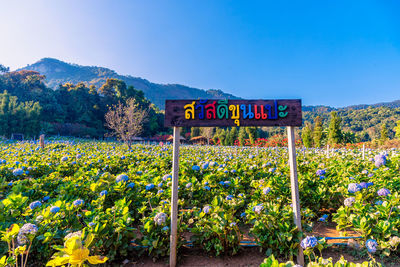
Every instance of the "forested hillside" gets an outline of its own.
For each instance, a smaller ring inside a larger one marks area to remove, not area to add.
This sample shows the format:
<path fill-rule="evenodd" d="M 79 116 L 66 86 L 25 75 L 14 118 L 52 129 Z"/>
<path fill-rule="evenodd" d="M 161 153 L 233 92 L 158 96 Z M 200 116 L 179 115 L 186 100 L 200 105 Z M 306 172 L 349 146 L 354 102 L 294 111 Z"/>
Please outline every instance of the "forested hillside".
<path fill-rule="evenodd" d="M 388 134 L 389 138 L 394 138 L 394 133 L 393 128 L 395 127 L 396 121 L 400 120 L 400 106 L 399 108 L 400 100 L 388 103 L 384 103 L 373 105 L 362 105 L 336 109 L 329 107 L 303 107 L 303 117 L 305 122 L 309 122 L 313 124 L 316 117 L 319 116 L 322 118 L 323 126 L 328 127 L 330 115 L 331 111 L 337 111 L 338 115 L 342 120 L 341 126 L 343 130 L 355 133 L 360 139 L 360 141 L 366 141 L 379 138 L 382 125 L 385 124 L 388 129 Z"/>
<path fill-rule="evenodd" d="M 89 87 L 82 83 L 73 84 L 67 83 L 60 85 L 54 90 L 46 86 L 44 82 L 45 77 L 34 71 L 21 70 L 0 75 L 0 134 L 9 138 L 12 133 L 22 133 L 29 137 L 37 136 L 41 132 L 48 134 L 54 134 L 78 136 L 103 137 L 107 130 L 104 126 L 105 121 L 104 116 L 110 107 L 120 102 L 124 102 L 130 98 L 135 98 L 141 108 L 149 111 L 149 120 L 145 123 L 143 136 L 151 136 L 163 130 L 163 114 L 148 100 L 144 96 L 143 92 L 126 85 L 125 82 L 115 79 L 108 79 L 98 89 L 93 85 Z"/>
<path fill-rule="evenodd" d="M 36 71 L 45 76 L 45 82 L 48 87 L 55 89 L 61 84 L 68 83 L 76 84 L 82 82 L 88 86 L 93 85 L 99 88 L 105 83 L 107 79 L 112 78 L 118 79 L 124 81 L 128 86 L 132 86 L 136 89 L 144 92 L 144 96 L 162 110 L 165 104 L 165 99 L 199 99 L 224 98 L 228 99 L 239 98 L 229 94 L 225 93 L 220 90 L 211 89 L 207 91 L 178 84 L 161 84 L 153 83 L 145 79 L 140 78 L 127 75 L 119 75 L 114 71 L 107 68 L 92 66 L 82 66 L 74 64 L 70 64 L 53 58 L 43 58 L 37 62 L 20 69 L 23 70 L 31 70 Z"/>

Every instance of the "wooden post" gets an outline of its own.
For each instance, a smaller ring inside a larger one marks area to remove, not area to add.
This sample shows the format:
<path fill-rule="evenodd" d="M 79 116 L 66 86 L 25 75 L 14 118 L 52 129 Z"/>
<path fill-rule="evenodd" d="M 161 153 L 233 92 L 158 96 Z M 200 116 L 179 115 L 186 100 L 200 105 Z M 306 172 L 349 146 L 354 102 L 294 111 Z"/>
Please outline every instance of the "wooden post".
<path fill-rule="evenodd" d="M 173 154 L 172 177 L 172 181 L 171 204 L 171 224 L 170 247 L 170 267 L 176 267 L 177 251 L 177 226 L 178 204 L 178 190 L 179 160 L 179 156 L 180 134 L 180 127 L 173 127 Z"/>
<path fill-rule="evenodd" d="M 299 193 L 298 183 L 297 170 L 296 151 L 295 144 L 295 135 L 293 126 L 287 126 L 288 138 L 288 151 L 289 155 L 290 175 L 291 185 L 292 203 L 294 215 L 294 221 L 296 226 L 298 227 L 299 231 L 302 231 L 300 206 Z M 297 259 L 297 263 L 302 266 L 304 265 L 304 257 L 302 249 L 300 245 Z"/>
<path fill-rule="evenodd" d="M 362 153 L 362 159 L 365 160 L 365 144 L 363 144 Z"/>
<path fill-rule="evenodd" d="M 40 145 L 42 149 L 45 147 L 44 138 L 44 134 L 43 134 L 41 135 L 40 136 Z"/>

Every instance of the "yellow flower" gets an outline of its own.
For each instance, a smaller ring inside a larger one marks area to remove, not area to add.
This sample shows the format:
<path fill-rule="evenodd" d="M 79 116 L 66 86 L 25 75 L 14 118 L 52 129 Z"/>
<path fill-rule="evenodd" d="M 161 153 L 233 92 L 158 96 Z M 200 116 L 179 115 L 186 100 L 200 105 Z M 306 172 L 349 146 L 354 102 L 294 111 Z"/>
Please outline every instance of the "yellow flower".
<path fill-rule="evenodd" d="M 75 236 L 66 240 L 64 244 L 64 248 L 59 250 L 60 252 L 55 253 L 52 258 L 45 266 L 59 266 L 64 265 L 69 263 L 73 266 L 82 266 L 87 260 L 91 264 L 97 264 L 106 262 L 108 259 L 107 257 L 97 256 L 89 256 L 90 252 L 89 249 L 83 246 L 81 237 Z M 88 245 L 93 240 L 94 236 L 88 236 L 86 243 Z"/>

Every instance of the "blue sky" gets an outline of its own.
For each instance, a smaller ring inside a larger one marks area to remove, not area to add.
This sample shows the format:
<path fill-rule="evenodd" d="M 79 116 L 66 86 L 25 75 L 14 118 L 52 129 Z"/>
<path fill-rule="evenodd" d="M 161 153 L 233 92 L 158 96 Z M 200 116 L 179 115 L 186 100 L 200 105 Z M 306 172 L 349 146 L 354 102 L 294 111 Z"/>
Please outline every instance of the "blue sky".
<path fill-rule="evenodd" d="M 153 82 L 166 83 L 178 83 L 205 89 L 216 88 L 246 98 L 303 98 L 303 104 L 310 105 L 324 104 L 338 107 L 354 104 L 400 100 L 400 2 L 396 1 L 233 1 L 215 0 L 105 1 L 97 0 L 73 1 L 40 1 L 2 1 L 0 8 L 0 63 L 15 69 L 32 63 L 44 57 L 52 57 L 77 64 L 104 66 L 115 70 L 119 73 L 145 78 Z"/>

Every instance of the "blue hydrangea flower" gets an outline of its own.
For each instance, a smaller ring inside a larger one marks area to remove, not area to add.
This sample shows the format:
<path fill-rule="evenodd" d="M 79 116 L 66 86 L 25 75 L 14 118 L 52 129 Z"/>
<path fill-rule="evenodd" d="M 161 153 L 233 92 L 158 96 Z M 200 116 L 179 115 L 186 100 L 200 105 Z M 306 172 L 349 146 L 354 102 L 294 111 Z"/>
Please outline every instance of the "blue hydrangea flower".
<path fill-rule="evenodd" d="M 312 248 L 316 246 L 318 242 L 316 238 L 313 236 L 308 236 L 301 241 L 301 246 L 303 249 Z"/>
<path fill-rule="evenodd" d="M 235 224 L 237 223 L 233 222 L 231 224 L 230 222 L 230 227 L 233 227 L 237 225 Z"/>
<path fill-rule="evenodd" d="M 137 171 L 136 174 L 138 175 L 142 175 L 142 171 Z"/>
<path fill-rule="evenodd" d="M 224 181 L 223 184 L 224 187 L 227 188 L 231 185 L 231 182 L 229 181 Z"/>
<path fill-rule="evenodd" d="M 248 215 L 244 212 L 239 215 L 241 216 L 239 217 L 246 218 L 246 215 Z"/>
<path fill-rule="evenodd" d="M 208 191 L 210 191 L 211 187 L 210 189 L 210 186 L 204 186 L 204 189 Z"/>
<path fill-rule="evenodd" d="M 207 169 L 209 167 L 209 163 L 204 163 L 202 166 L 203 169 Z"/>
<path fill-rule="evenodd" d="M 78 199 L 74 201 L 73 204 L 75 206 L 80 206 L 84 204 L 84 201 L 82 199 Z"/>
<path fill-rule="evenodd" d="M 368 251 L 368 252 L 373 253 L 375 253 L 377 249 L 378 245 L 377 241 L 372 239 L 368 239 L 366 242 L 366 247 Z"/>
<path fill-rule="evenodd" d="M 157 194 L 161 194 L 165 191 L 161 189 L 159 190 L 158 190 Z"/>
<path fill-rule="evenodd" d="M 162 229 L 162 231 L 166 231 L 165 232 L 169 231 L 169 227 L 168 226 L 164 226 Z"/>
<path fill-rule="evenodd" d="M 107 190 L 104 190 L 100 192 L 100 197 L 105 196 L 109 193 L 108 192 Z"/>
<path fill-rule="evenodd" d="M 148 191 L 152 190 L 155 186 L 155 185 L 151 183 L 147 185 L 146 185 L 145 189 Z"/>
<path fill-rule="evenodd" d="M 326 174 L 326 171 L 323 169 L 319 169 L 316 171 L 316 175 L 318 176 L 322 176 Z"/>
<path fill-rule="evenodd" d="M 94 222 L 90 222 L 88 225 L 91 227 L 94 227 L 96 224 Z"/>
<path fill-rule="evenodd" d="M 375 202 L 375 205 L 382 205 L 383 201 L 381 200 L 379 200 Z"/>
<path fill-rule="evenodd" d="M 324 214 L 323 216 L 318 219 L 318 221 L 324 222 L 328 219 L 329 215 L 328 214 Z"/>
<path fill-rule="evenodd" d="M 232 200 L 233 198 L 233 196 L 232 195 L 228 195 L 226 198 L 226 200 Z"/>
<path fill-rule="evenodd" d="M 57 206 L 53 206 L 50 208 L 50 212 L 52 213 L 56 213 L 59 212 L 60 208 Z"/>
<path fill-rule="evenodd" d="M 9 182 L 8 185 L 8 186 L 12 186 L 13 184 L 13 182 Z"/>
<path fill-rule="evenodd" d="M 322 176 L 319 176 L 320 181 L 321 180 L 324 180 L 326 177 L 321 175 Z"/>
<path fill-rule="evenodd" d="M 129 177 L 125 174 L 121 174 L 116 177 L 116 181 L 117 183 L 121 182 L 125 182 L 129 180 Z"/>
<path fill-rule="evenodd" d="M 350 193 L 354 193 L 359 191 L 363 188 L 358 184 L 356 183 L 352 183 L 348 185 L 348 192 Z"/>
<path fill-rule="evenodd" d="M 61 162 L 65 162 L 69 159 L 67 158 L 69 157 L 65 156 L 61 158 Z"/>
<path fill-rule="evenodd" d="M 195 166 L 192 166 L 192 170 L 195 171 L 199 171 L 200 169 L 201 168 L 197 165 L 193 165 Z"/>
<path fill-rule="evenodd" d="M 43 204 L 39 201 L 35 201 L 29 204 L 29 208 L 32 210 L 41 206 Z"/>
<path fill-rule="evenodd" d="M 206 181 L 205 183 L 204 181 L 204 185 L 208 185 L 210 183 Z"/>
<path fill-rule="evenodd" d="M 44 202 L 47 202 L 50 198 L 50 196 L 45 196 L 43 199 Z"/>
<path fill-rule="evenodd" d="M 164 185 L 163 184 L 162 182 L 158 184 L 159 189 L 160 188 Z"/>
<path fill-rule="evenodd" d="M 132 182 L 128 184 L 127 187 L 130 188 L 134 188 L 135 184 L 136 183 Z"/>
<path fill-rule="evenodd" d="M 24 174 L 24 173 L 23 169 L 19 168 L 16 168 L 18 169 L 13 170 L 13 175 L 16 176 L 20 176 Z"/>
<path fill-rule="evenodd" d="M 193 183 L 187 183 L 186 186 L 187 189 L 191 188 L 192 184 Z"/>
<path fill-rule="evenodd" d="M 377 193 L 379 196 L 386 196 L 390 194 L 390 191 L 388 189 L 384 188 L 380 189 L 379 189 Z"/>

